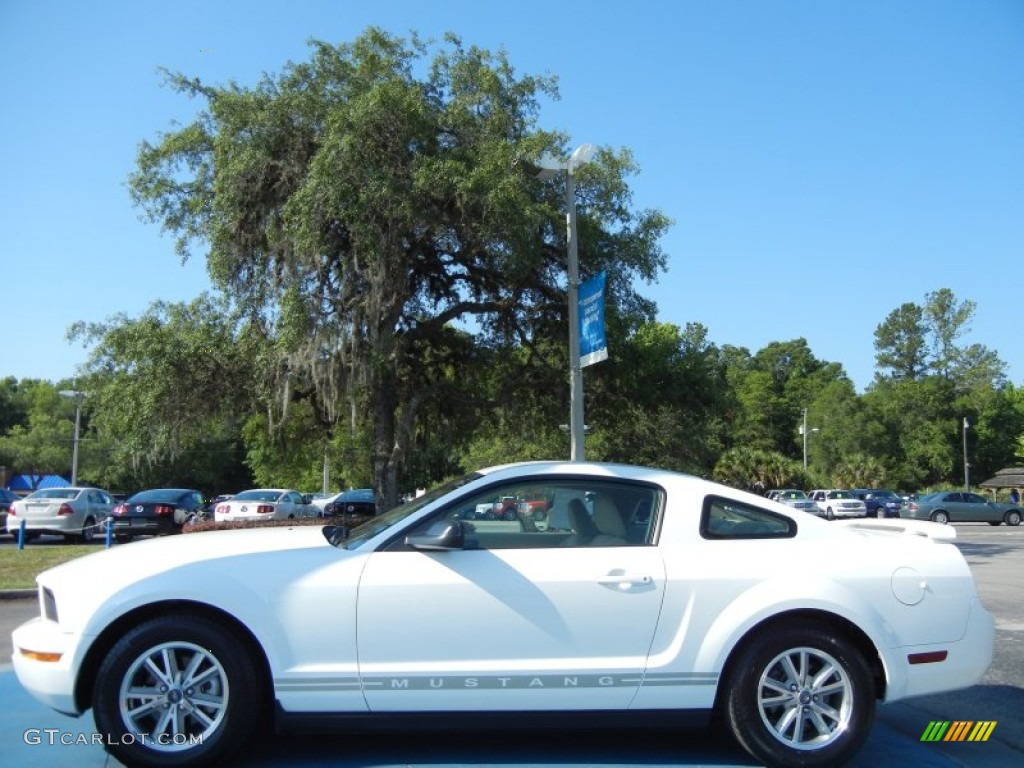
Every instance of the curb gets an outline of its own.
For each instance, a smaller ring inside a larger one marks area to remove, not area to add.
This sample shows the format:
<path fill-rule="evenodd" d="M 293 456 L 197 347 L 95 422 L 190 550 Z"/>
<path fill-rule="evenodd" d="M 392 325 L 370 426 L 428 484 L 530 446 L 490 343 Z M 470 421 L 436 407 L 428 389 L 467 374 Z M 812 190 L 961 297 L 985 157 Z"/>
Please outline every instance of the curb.
<path fill-rule="evenodd" d="M 14 589 L 0 590 L 0 601 L 7 600 L 31 599 L 36 597 L 38 593 L 38 589 L 27 588 L 25 589 Z"/>

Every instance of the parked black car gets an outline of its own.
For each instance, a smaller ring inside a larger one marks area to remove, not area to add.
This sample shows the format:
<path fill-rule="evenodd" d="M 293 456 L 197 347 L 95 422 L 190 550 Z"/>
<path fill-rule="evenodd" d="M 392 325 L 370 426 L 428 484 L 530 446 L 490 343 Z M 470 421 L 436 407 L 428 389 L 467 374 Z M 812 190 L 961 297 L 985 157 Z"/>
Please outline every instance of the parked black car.
<path fill-rule="evenodd" d="M 203 493 L 193 489 L 152 489 L 136 493 L 124 502 L 115 506 L 111 513 L 114 535 L 119 542 L 126 542 L 138 535 L 155 535 L 179 532 L 187 521 L 200 519 L 205 515 Z"/>
<path fill-rule="evenodd" d="M 891 490 L 877 489 L 856 489 L 852 491 L 856 497 L 864 501 L 868 517 L 899 518 L 903 503 L 903 498 Z"/>
<path fill-rule="evenodd" d="M 324 513 L 327 516 L 346 514 L 364 514 L 375 515 L 377 510 L 375 495 L 373 489 L 357 489 L 344 492 L 325 506 Z"/>

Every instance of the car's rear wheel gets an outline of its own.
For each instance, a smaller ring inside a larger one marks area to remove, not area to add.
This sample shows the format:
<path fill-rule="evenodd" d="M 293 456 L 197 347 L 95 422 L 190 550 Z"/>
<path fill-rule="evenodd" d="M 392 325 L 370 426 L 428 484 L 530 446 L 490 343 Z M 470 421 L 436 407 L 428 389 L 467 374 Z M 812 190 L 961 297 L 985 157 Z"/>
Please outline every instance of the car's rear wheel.
<path fill-rule="evenodd" d="M 93 542 L 95 535 L 95 518 L 91 517 L 87 517 L 80 532 L 76 534 L 65 534 L 65 540 L 70 543 L 73 542 L 87 543 L 86 544 Z"/>
<path fill-rule="evenodd" d="M 243 642 L 231 632 L 205 618 L 180 614 L 156 618 L 127 631 L 106 656 L 98 670 L 92 702 L 97 730 L 104 735 L 104 743 L 113 755 L 128 765 L 175 766 L 219 763 L 229 753 L 246 743 L 258 724 L 264 697 L 262 684 Z"/>
<path fill-rule="evenodd" d="M 949 516 L 947 512 L 943 510 L 937 510 L 932 513 L 930 517 L 931 521 L 942 524 L 949 524 Z"/>
<path fill-rule="evenodd" d="M 117 542 L 122 544 L 129 543 L 133 540 L 133 536 L 130 534 L 115 534 L 115 539 Z"/>
<path fill-rule="evenodd" d="M 1012 526 L 1019 526 L 1021 522 L 1021 513 L 1016 510 L 1008 510 L 1003 518 L 1007 525 Z"/>
<path fill-rule="evenodd" d="M 769 765 L 813 767 L 839 765 L 850 759 L 867 737 L 875 713 L 875 693 L 871 674 L 860 651 L 838 632 L 813 624 L 809 626 L 770 630 L 756 634 L 731 665 L 731 672 L 726 679 L 725 704 L 726 719 L 735 737 L 750 754 Z"/>

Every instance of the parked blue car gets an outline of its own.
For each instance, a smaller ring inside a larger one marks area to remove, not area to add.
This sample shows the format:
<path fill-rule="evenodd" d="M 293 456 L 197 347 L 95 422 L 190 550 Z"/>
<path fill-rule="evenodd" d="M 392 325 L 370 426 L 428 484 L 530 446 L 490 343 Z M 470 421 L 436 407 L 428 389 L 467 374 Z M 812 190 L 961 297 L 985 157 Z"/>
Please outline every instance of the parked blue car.
<path fill-rule="evenodd" d="M 899 518 L 903 507 L 903 501 L 901 497 L 891 490 L 875 489 L 855 489 L 853 492 L 856 497 L 864 501 L 868 517 Z"/>

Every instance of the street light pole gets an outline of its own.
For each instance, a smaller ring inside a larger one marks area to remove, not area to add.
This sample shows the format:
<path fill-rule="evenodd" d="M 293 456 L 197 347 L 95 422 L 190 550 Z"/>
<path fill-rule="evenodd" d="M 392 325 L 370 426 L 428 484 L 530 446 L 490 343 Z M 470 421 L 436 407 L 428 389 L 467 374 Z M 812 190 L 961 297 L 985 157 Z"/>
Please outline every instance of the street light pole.
<path fill-rule="evenodd" d="M 968 493 L 970 490 L 970 481 L 968 456 L 967 447 L 967 431 L 970 427 L 970 424 L 966 415 L 963 419 L 963 457 L 964 467 L 965 489 Z"/>
<path fill-rule="evenodd" d="M 567 239 L 570 371 L 570 430 L 571 436 L 570 457 L 572 461 L 585 461 L 584 411 L 583 402 L 583 373 L 580 361 L 578 292 L 579 288 L 579 276 L 575 185 L 572 160 L 569 162 L 566 175 Z"/>
<path fill-rule="evenodd" d="M 807 458 L 808 446 L 808 432 L 819 432 L 818 428 L 808 429 L 807 421 L 808 409 L 804 408 L 802 411 L 803 420 L 800 429 L 803 440 L 803 470 L 806 472 L 808 464 Z"/>
<path fill-rule="evenodd" d="M 80 436 L 80 418 L 82 401 L 86 393 L 75 390 L 60 390 L 59 394 L 66 397 L 74 398 L 76 404 L 73 445 L 71 485 L 76 487 L 77 483 L 78 460 Z"/>
<path fill-rule="evenodd" d="M 585 461 L 583 389 L 583 375 L 580 360 L 578 291 L 579 281 L 577 214 L 574 173 L 578 168 L 590 162 L 595 148 L 589 144 L 582 144 L 572 154 L 566 164 L 548 155 L 543 155 L 536 164 L 526 164 L 536 169 L 536 175 L 541 178 L 549 178 L 556 172 L 564 171 L 566 175 L 565 196 L 566 205 L 569 326 L 570 381 L 570 434 L 571 440 L 570 457 L 572 461 Z"/>

